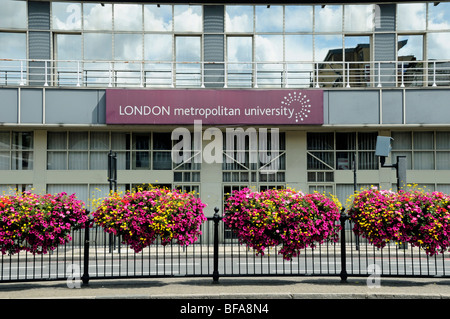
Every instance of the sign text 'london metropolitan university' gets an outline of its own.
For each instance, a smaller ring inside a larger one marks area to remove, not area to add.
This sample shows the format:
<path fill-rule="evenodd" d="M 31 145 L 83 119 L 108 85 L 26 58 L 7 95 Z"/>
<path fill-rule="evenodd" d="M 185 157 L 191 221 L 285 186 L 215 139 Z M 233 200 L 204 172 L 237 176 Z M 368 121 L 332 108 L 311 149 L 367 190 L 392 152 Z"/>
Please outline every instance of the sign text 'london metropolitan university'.
<path fill-rule="evenodd" d="M 319 90 L 214 90 L 210 89 L 150 90 L 107 89 L 106 94 L 106 124 L 193 124 L 195 120 L 201 120 L 204 125 L 221 125 L 225 124 L 240 125 L 261 125 L 265 124 L 278 125 L 318 125 L 323 124 L 323 91 Z"/>

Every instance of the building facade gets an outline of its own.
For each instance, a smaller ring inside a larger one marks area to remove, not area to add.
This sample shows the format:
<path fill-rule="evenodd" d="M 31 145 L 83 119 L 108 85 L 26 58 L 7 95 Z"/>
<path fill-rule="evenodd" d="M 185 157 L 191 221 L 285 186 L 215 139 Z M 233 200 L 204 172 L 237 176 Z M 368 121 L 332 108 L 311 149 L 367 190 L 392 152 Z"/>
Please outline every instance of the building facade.
<path fill-rule="evenodd" d="M 237 1 L 230 5 L 225 2 L 141 2 L 25 1 L 5 0 L 0 3 L 0 187 L 0 191 L 33 189 L 37 192 L 73 192 L 84 201 L 107 194 L 110 187 L 107 176 L 109 150 L 117 154 L 117 188 L 123 190 L 149 183 L 196 192 L 209 206 L 206 214 L 211 215 L 215 206 L 222 207 L 222 199 L 230 190 L 246 187 L 257 189 L 289 187 L 306 192 L 318 191 L 335 193 L 343 202 L 357 188 L 373 185 L 385 189 L 397 189 L 395 170 L 381 167 L 375 152 L 377 135 L 393 137 L 391 157 L 387 161 L 395 164 L 397 156 L 407 156 L 407 182 L 450 193 L 450 47 L 450 2 L 403 1 L 391 2 L 325 2 L 288 1 L 281 5 L 269 2 Z"/>

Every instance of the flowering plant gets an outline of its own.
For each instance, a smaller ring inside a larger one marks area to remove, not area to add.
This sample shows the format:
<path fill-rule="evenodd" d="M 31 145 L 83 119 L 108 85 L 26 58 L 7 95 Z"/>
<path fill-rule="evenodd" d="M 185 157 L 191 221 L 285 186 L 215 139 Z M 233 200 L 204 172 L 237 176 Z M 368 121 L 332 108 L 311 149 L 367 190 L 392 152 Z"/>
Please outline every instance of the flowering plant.
<path fill-rule="evenodd" d="M 355 194 L 350 208 L 348 212 L 350 220 L 354 222 L 353 230 L 356 234 L 368 239 L 370 243 L 379 248 L 383 247 L 390 241 L 409 243 L 413 246 L 423 248 L 427 255 L 433 256 L 450 248 L 449 236 L 450 232 L 450 197 L 440 192 L 426 192 L 419 190 L 393 192 L 380 190 L 372 188 Z"/>
<path fill-rule="evenodd" d="M 50 250 L 54 250 L 58 245 L 66 243 L 72 239 L 70 235 L 71 230 L 76 229 L 84 228 L 88 217 L 84 208 L 83 203 L 75 198 L 75 194 L 68 196 L 66 193 L 38 195 L 30 192 L 24 192 L 13 195 L 0 196 L 0 246 L 2 254 L 15 254 L 22 250 L 28 251 L 34 254 L 45 254 Z"/>
<path fill-rule="evenodd" d="M 135 252 L 139 252 L 160 237 L 163 245 L 169 244 L 175 238 L 180 245 L 188 245 L 194 243 L 201 233 L 200 226 L 206 219 L 203 213 L 204 204 L 192 194 L 168 189 L 152 188 L 148 190 L 131 191 L 124 194 L 114 193 L 102 201 L 93 214 L 94 222 L 103 227 L 106 232 L 122 236 L 123 242 L 128 244 Z"/>
<path fill-rule="evenodd" d="M 282 254 L 284 259 L 289 260 L 298 255 L 299 250 L 309 247 L 314 248 L 317 243 L 322 243 L 326 241 L 337 241 L 340 228 L 337 222 L 340 216 L 340 205 L 334 197 L 330 198 L 320 193 L 306 194 L 289 189 L 277 190 L 268 190 L 261 192 L 254 192 L 246 188 L 239 191 L 235 191 L 225 200 L 224 217 L 224 223 L 236 233 L 240 243 L 256 250 L 257 254 L 264 254 L 265 247 L 283 245 L 278 254 Z"/>

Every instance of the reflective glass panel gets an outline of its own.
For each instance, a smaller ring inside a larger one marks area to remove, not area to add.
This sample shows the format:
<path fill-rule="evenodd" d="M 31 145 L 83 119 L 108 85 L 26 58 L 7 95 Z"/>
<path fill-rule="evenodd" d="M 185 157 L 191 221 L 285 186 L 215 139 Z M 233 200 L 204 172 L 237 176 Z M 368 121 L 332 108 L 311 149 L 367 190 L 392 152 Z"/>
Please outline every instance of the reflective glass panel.
<path fill-rule="evenodd" d="M 227 32 L 253 32 L 253 6 L 226 6 L 226 14 L 225 18 L 227 22 L 225 23 Z"/>
<path fill-rule="evenodd" d="M 142 60 L 142 34 L 115 34 L 114 39 L 114 56 L 115 60 L 130 61 Z"/>
<path fill-rule="evenodd" d="M 285 35 L 285 61 L 289 62 L 292 61 L 313 61 L 313 39 L 312 35 Z"/>
<path fill-rule="evenodd" d="M 271 61 L 282 62 L 283 60 L 283 39 L 282 35 L 257 35 L 255 38 L 255 57 L 256 61 Z"/>
<path fill-rule="evenodd" d="M 283 32 L 283 6 L 276 6 L 272 5 L 270 6 L 262 5 L 264 6 L 255 6 L 255 24 L 256 32 Z"/>
<path fill-rule="evenodd" d="M 322 6 L 315 6 L 315 32 L 342 32 L 342 6 L 338 5 L 327 5 L 322 8 Z"/>
<path fill-rule="evenodd" d="M 313 27 L 313 6 L 285 6 L 285 32 L 311 32 Z"/>
<path fill-rule="evenodd" d="M 374 10 L 373 5 L 345 5 L 344 8 L 345 15 L 344 18 L 344 31 L 355 32 L 372 31 L 374 26 Z"/>
<path fill-rule="evenodd" d="M 84 33 L 84 60 L 112 60 L 112 35 L 104 33 Z"/>
<path fill-rule="evenodd" d="M 316 35 L 315 38 L 315 61 L 342 61 L 342 36 L 334 35 Z"/>
<path fill-rule="evenodd" d="M 450 29 L 450 3 L 441 2 L 437 5 L 430 3 L 428 5 L 428 30 L 446 30 Z"/>
<path fill-rule="evenodd" d="M 98 3 L 97 4 L 87 3 L 83 3 L 83 30 L 112 30 L 112 4 L 104 4 L 102 5 Z"/>
<path fill-rule="evenodd" d="M 144 5 L 144 30 L 149 31 L 172 31 L 173 18 L 172 17 L 172 5 L 159 5 L 161 6 L 153 5 Z"/>
<path fill-rule="evenodd" d="M 423 60 L 423 35 L 406 35 L 404 36 L 398 36 L 398 60 L 404 61 L 419 60 Z"/>
<path fill-rule="evenodd" d="M 0 21 L 0 28 L 27 28 L 27 1 L 5 0 L 1 0 Z"/>
<path fill-rule="evenodd" d="M 114 4 L 114 30 L 119 31 L 138 31 L 142 30 L 142 6 L 137 4 Z"/>
<path fill-rule="evenodd" d="M 168 34 L 146 34 L 144 37 L 144 59 L 152 61 L 172 61 L 172 55 L 173 57 L 172 48 L 172 35 Z"/>
<path fill-rule="evenodd" d="M 426 3 L 419 3 L 417 4 L 397 4 L 397 30 L 402 31 L 425 30 L 426 26 Z"/>
<path fill-rule="evenodd" d="M 428 59 L 433 60 L 450 59 L 450 33 L 445 32 L 441 33 L 428 33 L 427 37 L 428 49 Z"/>
<path fill-rule="evenodd" d="M 53 29 L 60 30 L 81 30 L 81 4 L 79 3 L 55 2 L 52 2 L 52 13 Z"/>
<path fill-rule="evenodd" d="M 180 31 L 201 32 L 202 30 L 202 6 L 194 5 L 175 5 L 174 8 L 174 31 Z"/>

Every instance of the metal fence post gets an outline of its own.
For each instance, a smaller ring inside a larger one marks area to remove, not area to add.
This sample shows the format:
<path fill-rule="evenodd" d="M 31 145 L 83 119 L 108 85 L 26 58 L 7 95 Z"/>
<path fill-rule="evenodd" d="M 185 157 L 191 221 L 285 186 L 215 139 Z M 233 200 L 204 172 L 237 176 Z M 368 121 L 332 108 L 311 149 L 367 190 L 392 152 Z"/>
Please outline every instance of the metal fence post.
<path fill-rule="evenodd" d="M 348 277 L 346 267 L 346 244 L 345 231 L 346 231 L 345 227 L 345 223 L 348 218 L 346 214 L 345 213 L 345 209 L 343 208 L 341 212 L 340 220 L 341 228 L 341 270 L 340 274 L 341 282 L 346 282 Z"/>
<path fill-rule="evenodd" d="M 87 285 L 89 281 L 89 252 L 90 232 L 90 224 L 91 220 L 89 218 L 85 225 L 84 248 L 84 256 L 83 263 L 84 261 L 82 279 L 83 285 Z"/>
<path fill-rule="evenodd" d="M 218 266 L 219 258 L 218 254 L 219 246 L 219 225 L 220 217 L 218 213 L 219 209 L 220 208 L 216 207 L 214 209 L 215 213 L 213 218 L 214 224 L 214 242 L 213 263 L 213 268 L 214 266 L 213 273 L 213 283 L 217 283 L 219 279 L 219 273 Z"/>

